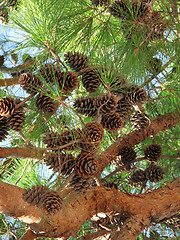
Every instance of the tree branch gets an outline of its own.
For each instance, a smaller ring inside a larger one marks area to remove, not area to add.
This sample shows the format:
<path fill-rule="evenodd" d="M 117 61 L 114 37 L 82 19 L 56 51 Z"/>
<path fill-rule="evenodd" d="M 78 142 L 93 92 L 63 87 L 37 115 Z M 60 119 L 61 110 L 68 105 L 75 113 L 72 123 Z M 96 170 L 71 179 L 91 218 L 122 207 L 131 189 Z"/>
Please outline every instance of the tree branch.
<path fill-rule="evenodd" d="M 0 182 L 0 212 L 20 220 L 28 224 L 36 235 L 43 237 L 51 237 L 49 238 L 63 237 L 68 238 L 76 233 L 82 224 L 98 212 L 117 212 L 121 214 L 124 212 L 128 213 L 129 217 L 124 224 L 121 230 L 121 237 L 116 239 L 127 240 L 133 239 L 145 228 L 151 225 L 153 221 L 164 219 L 164 212 L 168 213 L 168 217 L 177 213 L 180 209 L 179 189 L 180 185 L 180 178 L 162 187 L 146 194 L 128 195 L 116 189 L 109 191 L 106 188 L 98 186 L 88 190 L 85 194 L 80 194 L 77 192 L 72 193 L 65 198 L 62 209 L 57 214 L 52 217 L 46 214 L 40 209 L 25 202 L 22 198 L 23 189 L 13 185 L 4 182 Z"/>
<path fill-rule="evenodd" d="M 37 239 L 37 235 L 35 234 L 34 234 L 30 229 L 26 231 L 24 235 L 19 239 L 21 240 L 33 240 Z"/>
<path fill-rule="evenodd" d="M 9 86 L 19 84 L 18 82 L 19 78 L 20 77 L 13 77 L 15 78 L 4 79 L 0 79 L 0 87 L 5 86 Z"/>

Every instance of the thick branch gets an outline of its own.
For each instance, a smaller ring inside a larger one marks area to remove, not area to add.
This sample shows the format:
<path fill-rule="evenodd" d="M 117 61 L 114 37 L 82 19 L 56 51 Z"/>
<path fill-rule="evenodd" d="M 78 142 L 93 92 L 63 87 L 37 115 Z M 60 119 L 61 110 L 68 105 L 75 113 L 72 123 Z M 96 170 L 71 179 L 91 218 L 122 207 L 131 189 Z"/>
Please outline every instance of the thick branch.
<path fill-rule="evenodd" d="M 45 214 L 39 209 L 26 203 L 22 198 L 23 189 L 0 181 L 0 212 L 18 219 L 28 224 L 33 232 L 39 236 L 55 238 L 58 237 L 63 237 L 67 238 L 76 233 L 82 224 L 98 212 L 109 212 L 113 211 L 121 213 L 126 212 L 130 217 L 125 224 L 121 233 L 121 240 L 133 239 L 146 227 L 152 224 L 152 221 L 158 219 L 160 220 L 164 218 L 164 212 L 168 212 L 168 216 L 171 216 L 177 213 L 180 209 L 180 200 L 179 195 L 180 179 L 176 179 L 175 181 L 159 189 L 147 194 L 135 195 L 129 195 L 124 193 L 119 190 L 113 189 L 110 191 L 102 187 L 95 187 L 88 190 L 85 194 L 73 193 L 68 196 L 64 201 L 62 209 L 53 217 L 51 217 Z M 123 236 L 123 230 L 125 233 Z"/>
<path fill-rule="evenodd" d="M 37 239 L 37 235 L 35 234 L 34 234 L 30 229 L 26 231 L 24 235 L 19 239 L 21 240 L 33 240 Z"/>
<path fill-rule="evenodd" d="M 43 150 L 35 150 L 31 148 L 15 148 L 17 147 L 12 148 L 0 147 L 0 158 L 15 158 L 26 159 L 30 159 L 39 160 L 44 159 L 44 158 L 48 153 L 47 151 Z"/>
<path fill-rule="evenodd" d="M 0 79 L 0 87 L 5 86 L 9 86 L 13 85 L 18 84 L 19 77 L 13 77 L 15 78 L 4 79 Z"/>

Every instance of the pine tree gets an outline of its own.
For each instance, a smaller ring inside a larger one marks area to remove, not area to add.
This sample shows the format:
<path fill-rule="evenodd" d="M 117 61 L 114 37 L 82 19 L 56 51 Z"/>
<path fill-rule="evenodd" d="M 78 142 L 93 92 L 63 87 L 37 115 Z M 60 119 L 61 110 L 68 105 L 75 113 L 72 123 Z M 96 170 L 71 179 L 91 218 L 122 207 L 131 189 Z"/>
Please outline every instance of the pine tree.
<path fill-rule="evenodd" d="M 76 239 L 87 234 L 88 240 L 103 236 L 107 239 L 144 239 L 148 237 L 144 229 L 149 229 L 154 238 L 163 239 L 164 234 L 178 238 L 178 214 L 179 208 L 178 195 L 179 177 L 178 172 L 180 119 L 179 82 L 179 30 L 178 1 L 124 0 L 101 0 L 97 1 L 87 0 L 20 0 L 16 1 L 3 1 L 1 5 L 1 20 L 7 36 L 1 39 L 0 89 L 0 175 L 0 210 L 2 214 L 0 218 L 1 233 L 23 239 L 52 238 Z M 18 219 L 14 222 L 5 218 L 8 216 Z M 169 219 L 176 219 L 171 225 Z"/>

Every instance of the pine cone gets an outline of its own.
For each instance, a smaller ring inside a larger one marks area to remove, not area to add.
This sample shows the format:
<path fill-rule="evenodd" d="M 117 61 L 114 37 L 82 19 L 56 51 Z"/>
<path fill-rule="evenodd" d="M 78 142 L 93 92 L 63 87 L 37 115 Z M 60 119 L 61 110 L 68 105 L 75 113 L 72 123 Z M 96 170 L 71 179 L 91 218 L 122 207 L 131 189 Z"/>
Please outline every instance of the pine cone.
<path fill-rule="evenodd" d="M 162 180 L 164 176 L 164 172 L 162 168 L 159 166 L 152 164 L 145 170 L 146 176 L 146 178 L 152 182 L 158 182 Z"/>
<path fill-rule="evenodd" d="M 109 12 L 115 17 L 122 19 L 130 19 L 131 15 L 131 14 L 128 7 L 125 2 L 126 1 L 120 1 L 116 0 L 118 1 L 114 1 L 109 8 Z"/>
<path fill-rule="evenodd" d="M 40 208 L 41 206 L 49 215 L 53 215 L 57 214 L 58 211 L 62 208 L 63 200 L 63 199 L 57 191 L 51 190 L 50 192 L 50 190 L 45 192 L 44 193 L 41 200 L 41 204 Z"/>
<path fill-rule="evenodd" d="M 61 75 L 61 70 L 57 68 L 58 67 L 53 64 L 46 64 L 40 68 L 39 72 L 42 77 L 43 77 L 46 82 L 50 84 L 54 84 L 54 83 L 58 82 L 58 79 Z"/>
<path fill-rule="evenodd" d="M 90 155 L 92 154 L 82 153 L 78 155 L 76 159 L 75 166 L 75 170 L 78 175 L 82 177 L 87 178 L 93 176 L 97 173 L 98 169 L 98 164 L 96 160 Z"/>
<path fill-rule="evenodd" d="M 128 165 L 130 163 L 134 162 L 136 158 L 136 153 L 133 148 L 132 148 L 128 146 L 123 146 L 125 147 L 122 147 L 119 151 L 118 155 L 121 156 L 121 161 L 124 165 Z"/>
<path fill-rule="evenodd" d="M 58 143 L 60 146 L 64 146 L 64 149 L 69 150 L 75 150 L 73 149 L 77 148 L 78 144 L 75 142 L 74 144 L 73 141 L 75 141 L 81 138 L 82 134 L 81 130 L 79 129 L 75 129 L 77 130 L 71 131 L 67 130 L 63 132 L 59 135 L 58 142 Z M 70 145 L 66 146 L 63 145 L 70 144 L 68 143 L 72 143 Z"/>
<path fill-rule="evenodd" d="M 8 0 L 6 4 L 7 7 L 15 7 L 18 3 L 18 1 L 16 0 Z"/>
<path fill-rule="evenodd" d="M 91 0 L 92 4 L 96 6 L 97 8 L 97 6 L 101 6 L 105 5 L 106 7 L 110 2 L 110 0 Z"/>
<path fill-rule="evenodd" d="M 146 180 L 147 182 L 146 173 L 146 172 L 140 169 L 134 172 L 133 173 L 130 178 L 129 180 L 129 184 L 134 185 L 139 185 L 145 182 Z"/>
<path fill-rule="evenodd" d="M 2 21 L 2 23 L 6 23 L 5 24 L 9 22 L 8 12 L 7 9 L 3 8 L 1 8 L 0 11 L 0 21 Z"/>
<path fill-rule="evenodd" d="M 156 11 L 153 11 L 152 16 L 150 20 L 150 22 L 148 18 L 146 22 L 147 31 L 147 35 L 148 35 L 150 40 L 153 40 L 158 38 L 159 39 L 163 38 L 164 33 L 167 27 L 167 22 L 164 21 L 162 16 L 160 12 Z"/>
<path fill-rule="evenodd" d="M 9 126 L 12 130 L 20 132 L 23 127 L 25 119 L 25 116 L 24 111 L 23 113 L 21 109 L 19 110 L 20 109 L 16 110 L 15 110 L 12 115 L 11 114 L 8 118 L 7 116 L 7 121 L 9 125 Z"/>
<path fill-rule="evenodd" d="M 172 216 L 173 217 L 163 219 L 163 223 L 164 223 L 169 226 L 173 226 L 177 227 L 178 231 L 180 228 L 180 213 L 178 213 Z"/>
<path fill-rule="evenodd" d="M 116 131 L 122 128 L 122 127 L 124 123 L 124 122 L 117 112 L 116 112 L 112 114 L 104 114 L 102 115 L 101 124 L 103 127 L 104 128 L 108 131 Z"/>
<path fill-rule="evenodd" d="M 114 113 L 116 111 L 117 103 L 117 99 L 115 95 L 102 94 L 104 95 L 101 96 L 96 98 L 96 108 L 100 108 L 100 112 L 104 114 L 110 113 Z"/>
<path fill-rule="evenodd" d="M 125 98 L 129 103 L 134 104 L 143 104 L 147 99 L 146 91 L 142 89 L 141 89 L 138 87 L 129 87 L 131 88 L 127 88 L 127 95 L 126 93 Z"/>
<path fill-rule="evenodd" d="M 96 102 L 95 98 L 93 97 L 83 97 L 81 98 L 80 98 L 76 100 L 75 99 L 74 105 L 73 105 L 77 112 L 83 114 L 87 116 L 92 117 L 96 115 L 97 115 Z"/>
<path fill-rule="evenodd" d="M 0 67 L 3 66 L 5 60 L 4 56 L 0 56 Z"/>
<path fill-rule="evenodd" d="M 86 190 L 90 189 L 91 186 L 95 184 L 93 179 L 89 178 L 85 178 L 80 176 L 76 174 L 72 179 L 70 182 L 70 186 L 73 187 L 74 190 L 77 191 L 85 192 Z"/>
<path fill-rule="evenodd" d="M 101 142 L 104 136 L 104 131 L 102 125 L 96 122 L 90 122 L 85 124 L 85 128 L 82 133 L 84 134 L 83 138 L 85 138 L 85 141 L 90 142 Z"/>
<path fill-rule="evenodd" d="M 144 152 L 146 159 L 147 159 L 153 162 L 158 160 L 159 159 L 160 159 L 162 151 L 162 149 L 160 145 L 156 144 L 151 144 L 153 145 L 150 145 L 147 147 L 146 148 L 144 151 Z"/>
<path fill-rule="evenodd" d="M 1 116 L 5 116 L 7 117 L 13 114 L 13 113 L 15 109 L 15 102 L 13 98 L 9 97 L 2 97 L 4 98 L 0 99 L 0 114 Z"/>
<path fill-rule="evenodd" d="M 66 91 L 73 91 L 76 87 L 77 89 L 78 83 L 78 78 L 76 74 L 72 72 L 68 71 L 69 72 L 62 72 L 59 78 L 58 77 L 59 87 L 61 91 L 62 89 Z"/>
<path fill-rule="evenodd" d="M 97 71 L 91 69 L 90 67 L 89 69 L 87 69 L 84 73 L 83 71 L 82 77 L 82 81 L 83 85 L 86 89 L 88 92 L 92 93 L 97 91 L 97 89 L 99 86 L 101 82 L 99 78 L 100 77 L 98 73 L 99 72 L 95 72 Z"/>
<path fill-rule="evenodd" d="M 128 119 L 130 115 L 132 108 L 132 104 L 128 102 L 127 102 L 125 98 L 124 98 L 120 100 L 119 99 L 118 104 L 116 110 L 116 111 L 119 115 L 124 121 Z"/>
<path fill-rule="evenodd" d="M 65 154 L 63 153 L 57 154 L 58 153 L 54 154 L 48 155 L 47 159 L 45 161 L 48 166 L 50 166 L 50 169 L 52 169 L 57 172 L 59 172 L 64 175 L 69 175 L 72 171 L 74 167 L 75 159 L 71 154 Z"/>
<path fill-rule="evenodd" d="M 51 113 L 55 113 L 55 112 L 57 109 L 57 105 L 53 99 L 46 95 L 44 95 L 40 93 L 40 94 L 37 95 L 36 100 L 36 107 L 41 110 L 45 112 Z M 49 94 L 50 94 L 50 92 L 46 92 Z"/>
<path fill-rule="evenodd" d="M 40 87 L 42 86 L 42 82 L 39 79 L 39 78 L 34 75 L 33 75 L 30 73 L 24 73 L 20 75 L 19 82 L 20 85 L 23 89 L 24 90 L 28 93 L 32 95 L 34 95 L 38 92 Z"/>
<path fill-rule="evenodd" d="M 106 190 L 111 190 L 112 188 L 117 189 L 118 189 L 118 185 L 116 183 L 112 182 L 107 182 L 102 185 L 106 188 L 108 189 Z"/>
<path fill-rule="evenodd" d="M 49 190 L 47 186 L 39 185 L 35 186 L 32 186 L 32 188 L 24 189 L 23 195 L 22 198 L 27 202 L 32 205 L 35 205 L 39 207 L 41 202 L 42 197 L 45 192 L 49 192 Z"/>
<path fill-rule="evenodd" d="M 76 71 L 77 72 L 83 69 L 88 67 L 88 64 L 89 60 L 87 56 L 81 53 L 77 52 L 71 53 L 73 52 L 69 52 L 63 56 L 65 56 L 65 61 L 69 64 L 70 68 Z"/>
<path fill-rule="evenodd" d="M 49 132 L 51 133 L 46 133 L 46 134 L 43 139 L 43 142 L 48 145 L 46 146 L 49 148 L 57 148 L 55 147 L 60 146 L 58 142 L 59 134 L 54 132 Z"/>
<path fill-rule="evenodd" d="M 139 111 L 137 111 L 133 113 L 130 118 L 130 121 L 133 125 L 133 130 L 136 131 L 140 131 L 148 127 L 150 123 L 150 120 L 143 114 Z"/>
<path fill-rule="evenodd" d="M 9 128 L 8 121 L 7 123 L 7 118 L 5 117 L 0 117 L 0 142 L 4 140 L 8 134 Z"/>

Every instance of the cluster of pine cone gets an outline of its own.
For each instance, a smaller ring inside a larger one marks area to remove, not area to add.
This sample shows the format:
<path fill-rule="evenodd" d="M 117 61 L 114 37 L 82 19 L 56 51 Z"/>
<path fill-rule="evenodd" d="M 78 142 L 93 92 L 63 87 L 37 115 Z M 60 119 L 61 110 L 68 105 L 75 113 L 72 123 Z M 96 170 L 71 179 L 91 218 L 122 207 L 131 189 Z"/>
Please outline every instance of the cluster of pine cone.
<path fill-rule="evenodd" d="M 62 207 L 63 199 L 61 195 L 56 191 L 52 190 L 49 190 L 47 186 L 39 185 L 35 186 L 32 186 L 32 188 L 25 189 L 23 193 L 23 199 L 30 204 L 42 209 L 46 214 L 53 215 L 57 214 L 57 213 Z"/>
<path fill-rule="evenodd" d="M 116 0 L 111 2 L 110 0 L 91 0 L 92 4 L 96 6 L 106 6 L 111 14 L 112 15 L 117 18 L 121 19 L 125 36 L 130 39 L 132 38 L 132 33 L 137 34 L 141 32 L 145 32 L 146 36 L 148 36 L 149 40 L 153 40 L 158 38 L 162 38 L 165 31 L 167 27 L 167 23 L 163 18 L 162 14 L 158 11 L 154 11 L 153 8 L 153 1 L 151 0 Z M 138 24 L 138 26 L 132 30 L 127 33 L 127 29 L 129 25 L 128 21 L 133 21 L 135 19 L 142 24 Z M 141 26 L 144 24 L 145 28 Z"/>
<path fill-rule="evenodd" d="M 124 79 L 117 77 L 110 87 L 110 92 L 97 97 L 93 97 L 89 96 L 76 99 L 73 106 L 77 112 L 89 117 L 98 117 L 92 122 L 86 123 L 83 129 L 79 129 L 66 130 L 60 134 L 56 132 L 50 132 L 45 135 L 44 142 L 48 148 L 52 150 L 52 154 L 48 156 L 45 161 L 47 165 L 55 171 L 59 172 L 67 177 L 73 170 L 75 174 L 70 183 L 74 188 L 76 190 L 84 189 L 95 183 L 92 177 L 95 176 L 98 171 L 98 163 L 95 158 L 100 148 L 104 133 L 104 129 L 111 131 L 116 131 L 122 128 L 125 122 L 130 116 L 133 106 L 141 106 L 146 100 L 146 91 L 136 86 L 124 87 Z M 106 74 L 102 71 L 103 67 L 93 67 L 88 65 L 89 61 L 88 57 L 86 55 L 76 52 L 68 52 L 65 56 L 65 61 L 78 76 L 82 75 L 82 83 L 86 90 L 90 93 L 96 92 L 101 84 L 101 78 L 102 74 Z M 136 115 L 132 116 L 133 129 L 140 131 L 149 125 L 149 118 L 139 111 L 135 111 Z M 136 158 L 136 154 L 133 149 L 125 146 L 118 155 L 122 156 L 121 161 L 127 168 Z M 75 158 L 68 151 L 74 150 L 79 150 L 82 152 Z"/>
<path fill-rule="evenodd" d="M 129 181 L 129 183 L 136 186 L 144 183 L 149 180 L 149 181 L 154 182 L 158 182 L 162 180 L 164 176 L 164 172 L 162 168 L 154 163 L 161 158 L 161 155 L 162 151 L 161 146 L 155 143 L 150 145 L 144 150 L 144 152 L 145 158 L 151 162 L 150 166 L 144 170 L 140 169 L 134 172 L 133 173 L 130 178 Z"/>

